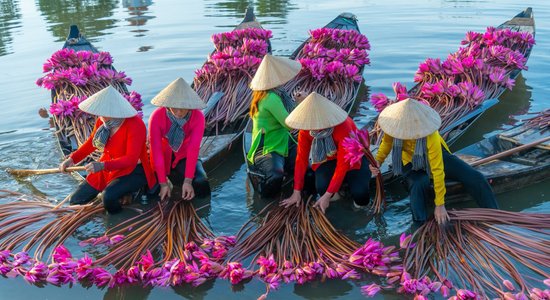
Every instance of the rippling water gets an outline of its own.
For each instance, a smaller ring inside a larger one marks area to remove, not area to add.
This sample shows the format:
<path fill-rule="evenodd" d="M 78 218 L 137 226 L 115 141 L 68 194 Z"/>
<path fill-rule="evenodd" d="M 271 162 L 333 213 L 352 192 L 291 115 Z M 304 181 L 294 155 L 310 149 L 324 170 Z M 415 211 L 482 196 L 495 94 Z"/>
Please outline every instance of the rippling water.
<path fill-rule="evenodd" d="M 0 188 L 32 193 L 62 199 L 78 184 L 76 180 L 66 175 L 52 175 L 16 180 L 3 171 L 7 167 L 32 168 L 54 167 L 60 162 L 60 155 L 47 121 L 36 114 L 39 108 L 48 106 L 50 93 L 35 86 L 34 82 L 41 74 L 41 65 L 46 58 L 61 47 L 70 24 L 77 23 L 85 34 L 99 49 L 112 52 L 117 69 L 123 70 L 135 80 L 131 88 L 140 92 L 147 103 L 144 108 L 145 116 L 154 109 L 148 102 L 164 86 L 178 76 L 191 80 L 194 70 L 201 66 L 212 47 L 210 34 L 230 29 L 242 19 L 249 1 L 236 0 L 193 2 L 189 1 L 111 0 L 70 1 L 66 0 L 0 0 L 0 89 L 5 92 L 0 98 L 2 109 L 0 123 Z M 516 1 L 512 0 L 466 1 L 423 0 L 415 1 L 366 1 L 356 0 L 253 1 L 258 20 L 268 29 L 273 31 L 273 47 L 275 55 L 288 55 L 306 38 L 308 29 L 322 27 L 342 11 L 357 14 L 361 30 L 371 40 L 371 65 L 364 74 L 369 91 L 392 94 L 391 84 L 398 80 L 411 87 L 414 73 L 419 63 L 428 57 L 444 57 L 458 48 L 461 39 L 468 30 L 483 31 L 487 26 L 500 24 L 528 6 L 533 6 L 537 28 L 537 42 L 528 64 L 530 69 L 520 77 L 514 90 L 503 95 L 500 103 L 487 112 L 456 145 L 457 149 L 475 142 L 490 133 L 514 124 L 526 112 L 540 111 L 550 105 L 547 71 L 550 67 L 550 4 L 546 1 Z M 200 299 L 254 299 L 265 290 L 263 284 L 255 280 L 242 287 L 231 287 L 227 281 L 218 280 L 197 288 L 186 287 L 145 289 L 136 287 L 120 289 L 102 289 L 83 287 L 77 284 L 72 287 L 29 287 L 23 280 L 0 278 L 0 298 L 6 298 L 107 299 L 173 299 L 177 298 Z M 246 219 L 258 212 L 266 202 L 255 198 L 249 191 L 242 156 L 239 145 L 223 167 L 210 174 L 213 190 L 210 209 L 201 211 L 201 215 L 217 234 L 234 234 Z M 327 214 L 335 226 L 356 240 L 363 241 L 372 236 L 393 243 L 400 232 L 409 227 L 410 217 L 408 203 L 405 198 L 390 205 L 383 219 L 366 224 L 364 214 L 352 211 L 348 203 L 334 203 Z M 330 281 L 303 285 L 286 285 L 271 295 L 272 299 L 360 299 L 359 286 L 365 282 Z M 518 211 L 550 211 L 549 184 L 545 182 L 497 197 L 503 209 Z M 122 217 L 102 216 L 80 230 L 78 236 L 92 236 Z M 373 115 L 368 105 L 363 102 L 356 120 L 365 124 L 365 115 Z M 399 295 L 388 293 L 379 296 L 399 299 Z M 74 252 L 79 251 L 73 239 L 69 243 Z M 393 196 L 399 198 L 401 191 L 395 191 Z"/>

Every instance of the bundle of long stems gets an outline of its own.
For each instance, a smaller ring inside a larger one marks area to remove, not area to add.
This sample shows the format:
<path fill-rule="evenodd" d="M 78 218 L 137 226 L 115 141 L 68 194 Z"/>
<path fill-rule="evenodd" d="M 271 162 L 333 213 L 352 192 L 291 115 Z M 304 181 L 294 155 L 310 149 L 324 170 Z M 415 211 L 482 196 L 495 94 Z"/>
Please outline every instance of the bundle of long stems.
<path fill-rule="evenodd" d="M 109 237 L 121 235 L 126 237 L 114 246 L 109 253 L 97 260 L 99 265 L 113 265 L 120 269 L 127 269 L 136 263 L 148 249 L 153 252 L 157 251 L 162 254 L 162 259 L 157 263 L 162 264 L 173 259 L 186 260 L 190 254 L 185 249 L 186 245 L 191 242 L 201 245 L 205 239 L 213 239 L 214 235 L 210 229 L 202 223 L 191 202 L 182 200 L 167 200 L 159 202 L 157 206 L 133 218 L 129 219 L 106 232 L 105 235 Z"/>
<path fill-rule="evenodd" d="M 40 261 L 47 250 L 62 244 L 69 237 L 81 226 L 87 222 L 97 214 L 103 211 L 102 205 L 93 204 L 55 208 L 55 204 L 50 203 L 48 200 L 37 196 L 25 195 L 14 192 L 6 191 L 1 191 L 12 196 L 18 196 L 18 200 L 0 205 L 0 249 L 5 250 L 14 250 L 21 247 L 23 251 L 28 251 L 30 256 Z"/>
<path fill-rule="evenodd" d="M 541 132 L 545 132 L 546 130 L 550 129 L 550 109 L 547 109 L 543 111 L 538 113 L 537 113 L 535 117 L 530 118 L 526 120 L 525 126 L 526 126 L 530 128 L 534 128 L 540 130 Z"/>
<path fill-rule="evenodd" d="M 285 270 L 292 266 L 296 267 L 292 271 L 309 266 L 313 263 L 319 263 L 324 270 L 324 274 L 330 278 L 341 277 L 346 274 L 331 277 L 330 270 L 343 267 L 348 273 L 354 265 L 348 261 L 349 256 L 361 245 L 337 231 L 322 212 L 318 208 L 313 208 L 309 200 L 297 206 L 285 207 L 269 205 L 257 215 L 249 220 L 240 230 L 237 235 L 237 245 L 230 250 L 226 261 L 241 261 L 253 256 L 252 263 L 260 256 L 267 257 L 272 256 L 278 267 L 278 271 L 285 276 Z M 293 280 L 301 282 L 299 277 Z M 247 236 L 251 230 L 255 231 Z M 260 224 L 257 229 L 255 224 Z"/>
<path fill-rule="evenodd" d="M 550 214 L 512 212 L 480 208 L 449 211 L 450 223 L 447 227 L 441 227 L 433 220 L 429 221 L 417 230 L 413 235 L 416 246 L 407 250 L 404 257 L 404 269 L 416 278 L 434 274 L 440 282 L 449 278 L 457 288 L 468 288 L 485 298 L 493 296 L 505 297 L 510 289 L 517 289 L 523 293 L 528 293 L 537 284 L 542 287 L 541 281 L 550 277 Z"/>

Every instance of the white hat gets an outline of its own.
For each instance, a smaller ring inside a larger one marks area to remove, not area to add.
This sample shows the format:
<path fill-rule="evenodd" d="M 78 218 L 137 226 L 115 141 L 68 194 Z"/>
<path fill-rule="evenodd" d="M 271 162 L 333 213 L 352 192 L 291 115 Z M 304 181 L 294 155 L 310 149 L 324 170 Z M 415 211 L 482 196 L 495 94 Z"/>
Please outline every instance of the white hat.
<path fill-rule="evenodd" d="M 266 54 L 256 72 L 250 84 L 250 88 L 255 91 L 272 89 L 286 83 L 296 76 L 301 71 L 301 64 L 297 61 L 284 57 L 279 57 Z"/>
<path fill-rule="evenodd" d="M 441 119 L 438 113 L 430 107 L 421 103 L 414 99 L 409 98 L 390 105 L 383 110 L 378 117 L 378 122 L 383 132 L 395 138 L 406 140 L 417 139 L 425 137 L 438 130 L 441 124 Z"/>
<path fill-rule="evenodd" d="M 180 77 L 173 81 L 153 98 L 151 102 L 153 105 L 172 108 L 189 109 L 202 109 L 206 107 L 206 104 L 184 79 Z"/>
<path fill-rule="evenodd" d="M 137 115 L 136 109 L 113 87 L 110 85 L 89 97 L 78 105 L 79 109 L 87 113 L 94 115 L 113 118 L 129 118 Z"/>
<path fill-rule="evenodd" d="M 323 96 L 313 92 L 304 99 L 289 115 L 285 120 L 285 122 L 289 127 L 302 130 L 319 130 L 333 127 L 342 123 L 347 119 L 348 115 L 341 107 Z"/>

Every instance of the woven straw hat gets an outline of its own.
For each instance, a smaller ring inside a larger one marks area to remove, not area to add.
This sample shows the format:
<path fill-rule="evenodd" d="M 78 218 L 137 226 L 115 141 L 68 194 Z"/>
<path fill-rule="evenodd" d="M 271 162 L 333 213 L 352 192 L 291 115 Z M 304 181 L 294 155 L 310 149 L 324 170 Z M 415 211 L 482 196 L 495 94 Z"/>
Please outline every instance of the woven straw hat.
<path fill-rule="evenodd" d="M 267 54 L 265 55 L 252 80 L 250 84 L 250 88 L 255 91 L 272 89 L 286 83 L 296 76 L 301 71 L 301 64 L 297 61 L 284 57 L 278 57 Z"/>
<path fill-rule="evenodd" d="M 425 137 L 438 130 L 441 124 L 441 119 L 438 113 L 433 109 L 426 105 L 425 105 L 414 99 L 409 98 L 398 102 L 387 107 L 381 112 L 378 118 L 378 122 L 382 130 L 389 135 L 396 138 L 406 140 L 417 139 Z"/>
<path fill-rule="evenodd" d="M 180 77 L 172 82 L 155 96 L 151 102 L 153 105 L 172 108 L 189 109 L 189 110 L 196 109 L 202 109 L 206 107 L 206 105 L 202 99 L 199 96 L 184 79 Z"/>
<path fill-rule="evenodd" d="M 137 115 L 137 111 L 133 107 L 115 88 L 109 85 L 109 86 L 94 94 L 79 104 L 78 107 L 83 111 L 90 114 L 100 116 L 114 118 L 129 118 Z"/>
<path fill-rule="evenodd" d="M 290 114 L 286 119 L 285 122 L 291 128 L 303 130 L 319 130 L 333 127 L 342 123 L 347 119 L 348 115 L 343 109 L 333 102 L 323 96 L 313 92 L 304 99 Z"/>

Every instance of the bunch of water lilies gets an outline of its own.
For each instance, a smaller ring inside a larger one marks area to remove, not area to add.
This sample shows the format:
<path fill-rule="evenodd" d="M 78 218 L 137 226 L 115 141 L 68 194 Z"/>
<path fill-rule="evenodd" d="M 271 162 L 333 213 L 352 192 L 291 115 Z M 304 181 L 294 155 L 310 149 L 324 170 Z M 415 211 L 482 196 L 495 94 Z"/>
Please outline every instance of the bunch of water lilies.
<path fill-rule="evenodd" d="M 379 112 L 389 104 L 411 97 L 427 102 L 433 108 L 440 113 L 442 120 L 441 130 L 445 128 L 480 105 L 484 100 L 496 97 L 506 88 L 511 90 L 516 82 L 510 77 L 520 70 L 526 70 L 526 57 L 535 42 L 533 37 L 530 33 L 513 31 L 509 29 L 499 29 L 492 27 L 488 27 L 485 33 L 468 32 L 462 42 L 463 46 L 456 52 L 449 55 L 445 61 L 431 58 L 420 64 L 413 80 L 419 84 L 408 92 L 405 86 L 399 83 L 394 83 L 393 88 L 396 95 L 395 99 L 390 99 L 384 94 L 375 94 L 371 96 L 371 102 Z"/>
<path fill-rule="evenodd" d="M 37 80 L 36 84 L 54 92 L 54 98 L 49 110 L 54 117 L 57 127 L 67 140 L 74 136 L 79 146 L 89 137 L 95 122 L 95 117 L 84 113 L 78 108 L 78 104 L 88 97 L 109 85 L 111 85 L 121 92 L 133 107 L 142 115 L 141 110 L 143 105 L 140 94 L 134 91 L 128 93 L 125 85 L 131 85 L 132 81 L 125 73 L 116 71 L 112 65 L 113 60 L 111 55 L 107 52 L 76 51 L 72 49 L 65 48 L 54 53 L 43 65 L 43 70 L 46 74 Z"/>
<path fill-rule="evenodd" d="M 543 283 L 550 286 L 550 273 L 548 269 L 550 262 L 550 248 L 547 243 L 550 238 L 550 214 L 512 212 L 489 209 L 476 208 L 449 212 L 450 224 L 446 227 L 439 226 L 434 220 L 429 221 L 414 233 L 412 238 L 417 244 L 406 251 L 403 260 L 404 270 L 417 278 L 431 275 L 441 280 L 449 278 L 462 287 L 473 291 L 480 297 L 487 298 L 496 296 L 506 299 L 544 299 L 550 298 L 550 290 L 539 290 Z M 474 295 L 467 299 L 475 299 Z"/>
<path fill-rule="evenodd" d="M 314 91 L 324 96 L 345 108 L 356 98 L 356 92 L 355 85 L 362 81 L 362 73 L 364 66 L 370 64 L 367 51 L 371 49 L 367 37 L 354 30 L 348 30 L 328 28 L 320 28 L 311 31 L 309 40 L 295 57 L 302 65 L 302 69 L 295 79 L 285 85 L 286 90 L 293 94 L 299 91 L 309 93 Z"/>
<path fill-rule="evenodd" d="M 223 127 L 245 116 L 250 103 L 251 95 L 249 84 L 264 56 L 269 50 L 269 40 L 272 36 L 271 31 L 258 28 L 247 28 L 212 35 L 212 40 L 216 49 L 201 68 L 195 71 L 194 87 L 201 98 L 207 101 L 214 92 L 223 91 L 224 95 L 213 109 L 206 116 L 207 127 L 220 123 Z"/>
<path fill-rule="evenodd" d="M 345 160 L 347 162 L 351 165 L 355 165 L 356 163 L 360 162 L 363 156 L 367 158 L 370 165 L 378 165 L 373 155 L 370 151 L 370 138 L 368 132 L 365 130 L 357 130 L 349 134 L 351 135 L 343 140 L 343 146 L 346 151 Z M 370 209 L 373 214 L 381 214 L 385 206 L 385 201 L 383 177 L 380 172 L 376 177 L 376 194 L 370 205 Z"/>

